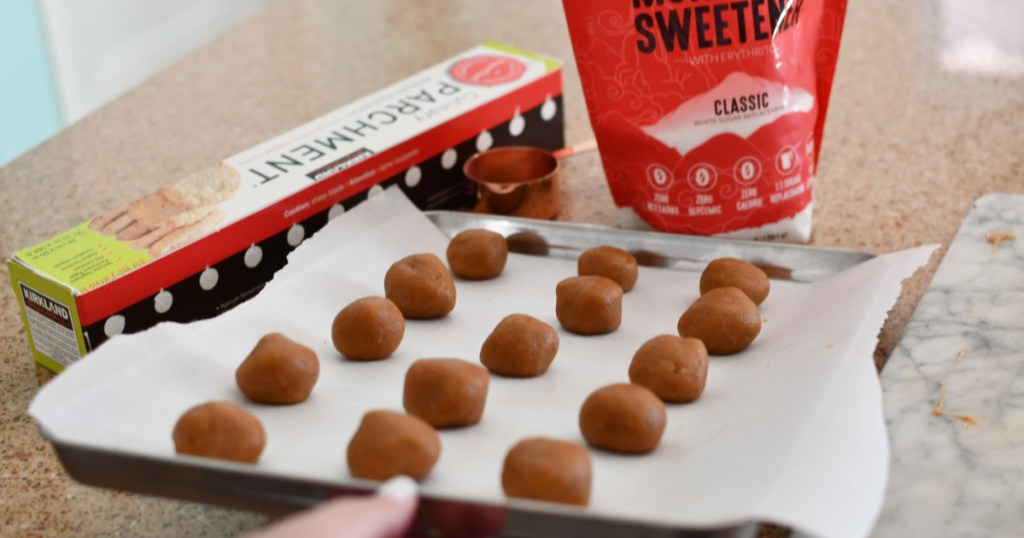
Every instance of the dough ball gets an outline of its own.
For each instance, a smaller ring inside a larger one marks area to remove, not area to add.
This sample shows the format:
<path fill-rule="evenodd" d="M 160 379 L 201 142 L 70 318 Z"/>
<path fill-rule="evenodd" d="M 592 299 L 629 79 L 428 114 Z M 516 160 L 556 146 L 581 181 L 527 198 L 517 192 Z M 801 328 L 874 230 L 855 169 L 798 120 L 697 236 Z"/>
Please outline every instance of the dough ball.
<path fill-rule="evenodd" d="M 723 287 L 710 290 L 704 294 L 683 313 L 678 322 L 677 327 L 680 336 L 698 338 L 703 342 L 709 355 L 727 355 L 739 352 L 747 348 L 761 331 L 761 316 L 756 304 L 737 287 Z"/>
<path fill-rule="evenodd" d="M 557 354 L 559 343 L 558 333 L 553 327 L 533 317 L 523 314 L 512 314 L 501 320 L 483 344 L 480 354 L 481 363 L 491 371 L 500 375 L 512 377 L 532 377 L 541 375 L 547 370 Z"/>
<path fill-rule="evenodd" d="M 589 335 L 609 333 L 617 329 L 621 322 L 622 298 L 623 290 L 615 281 L 602 276 L 577 276 L 562 280 L 556 287 L 556 316 L 563 328 L 576 334 Z"/>
<path fill-rule="evenodd" d="M 332 340 L 335 347 L 340 353 L 352 360 L 364 361 L 381 359 L 390 356 L 399 346 L 403 338 L 405 329 L 405 320 L 402 313 L 391 300 L 380 297 L 365 297 L 350 303 L 337 314 L 332 325 Z"/>
<path fill-rule="evenodd" d="M 246 397 L 257 403 L 286 405 L 300 403 L 307 399 L 317 381 L 319 374 L 319 361 L 315 352 L 310 348 L 294 341 L 280 333 L 270 333 L 261 338 L 257 344 L 236 371 L 236 381 L 239 388 Z"/>
<path fill-rule="evenodd" d="M 193 407 L 181 416 L 174 427 L 172 436 L 177 454 L 207 457 L 246 463 L 257 463 L 266 443 L 265 430 L 257 417 L 240 405 L 229 401 L 212 401 Z"/>
<path fill-rule="evenodd" d="M 720 258 L 711 262 L 702 273 L 700 281 L 700 291 L 702 295 L 712 289 L 729 286 L 738 288 L 752 300 L 756 305 L 760 305 L 768 296 L 770 289 L 770 282 L 764 271 L 752 264 L 736 258 Z"/>
<path fill-rule="evenodd" d="M 639 385 L 627 384 L 612 384 L 597 390 L 588 397 L 582 406 L 579 417 L 579 425 L 584 438 L 592 445 L 609 451 L 627 454 L 641 454 L 653 451 L 659 443 L 665 428 L 667 419 L 664 403 L 650 390 Z"/>
<path fill-rule="evenodd" d="M 393 264 L 384 276 L 385 296 L 397 306 L 406 318 L 415 319 L 429 319 L 442 317 L 448 314 L 455 306 L 456 294 L 455 284 L 448 270 L 437 256 L 431 253 L 423 253 L 409 256 Z"/>
<path fill-rule="evenodd" d="M 589 503 L 591 484 L 591 462 L 587 449 L 578 443 L 541 437 L 523 439 L 511 448 L 505 458 L 502 473 L 502 487 L 507 496 L 512 497 L 555 502 L 585 506 Z"/>
<path fill-rule="evenodd" d="M 578 259 L 578 272 L 579 276 L 594 275 L 607 277 L 619 284 L 625 293 L 634 288 L 638 277 L 638 264 L 636 258 L 628 252 L 619 248 L 611 246 L 597 246 L 583 252 Z"/>
<path fill-rule="evenodd" d="M 460 232 L 450 242 L 446 252 L 448 263 L 452 273 L 461 278 L 469 280 L 482 280 L 494 278 L 501 274 L 507 261 L 508 247 L 506 240 L 501 234 L 485 229 L 471 229 Z"/>
<path fill-rule="evenodd" d="M 440 438 L 436 430 L 429 424 L 417 417 L 389 410 L 371 410 L 364 415 L 347 448 L 347 461 L 351 474 L 357 478 L 383 481 L 398 475 L 406 475 L 420 481 L 428 474 L 439 458 L 441 450 Z"/>
<path fill-rule="evenodd" d="M 477 424 L 483 415 L 489 382 L 489 375 L 487 370 L 475 364 L 459 359 L 420 359 L 413 363 L 406 373 L 403 398 L 404 406 L 407 412 L 420 418 L 437 428 L 459 427 Z"/>
<path fill-rule="evenodd" d="M 699 398 L 704 391 L 708 368 L 708 354 L 702 341 L 695 338 L 684 338 L 674 335 L 659 335 L 645 342 L 635 354 L 629 368 L 629 378 L 632 383 L 646 387 L 664 401 L 676 403 L 692 402 Z"/>

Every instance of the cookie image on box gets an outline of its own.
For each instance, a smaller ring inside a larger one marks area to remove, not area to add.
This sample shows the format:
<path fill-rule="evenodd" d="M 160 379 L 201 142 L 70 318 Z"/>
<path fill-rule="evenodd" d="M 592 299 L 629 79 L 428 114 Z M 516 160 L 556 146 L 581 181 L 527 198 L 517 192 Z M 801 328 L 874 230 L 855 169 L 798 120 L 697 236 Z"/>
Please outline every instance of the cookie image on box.
<path fill-rule="evenodd" d="M 146 249 L 153 257 L 159 257 L 216 229 L 224 221 L 224 215 L 216 205 L 229 199 L 241 186 L 241 179 L 237 171 L 222 163 L 214 167 L 206 168 L 164 187 L 149 195 L 95 218 L 90 224 L 90 228 L 105 235 L 114 235 L 118 241 L 131 242 L 134 249 Z"/>

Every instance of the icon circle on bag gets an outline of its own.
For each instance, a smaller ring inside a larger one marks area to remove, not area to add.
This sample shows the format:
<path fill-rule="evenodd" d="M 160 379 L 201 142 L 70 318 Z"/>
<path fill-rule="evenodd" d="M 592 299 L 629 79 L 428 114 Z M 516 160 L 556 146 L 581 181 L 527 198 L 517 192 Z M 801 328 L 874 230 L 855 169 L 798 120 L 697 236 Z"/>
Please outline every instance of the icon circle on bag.
<path fill-rule="evenodd" d="M 760 161 L 751 155 L 738 160 L 734 166 L 733 173 L 734 179 L 739 183 L 745 185 L 749 185 L 754 183 L 761 177 L 762 169 Z"/>
<path fill-rule="evenodd" d="M 791 146 L 785 146 L 779 150 L 776 156 L 775 163 L 777 171 L 783 174 L 788 174 L 794 171 L 799 163 L 799 159 L 797 151 Z"/>
<path fill-rule="evenodd" d="M 694 190 L 701 191 L 706 191 L 711 189 L 717 183 L 717 172 L 714 167 L 707 163 L 699 163 L 690 168 L 688 175 L 688 183 Z"/>
<path fill-rule="evenodd" d="M 658 190 L 662 190 L 668 188 L 673 182 L 673 175 L 671 170 L 662 164 L 655 163 L 648 166 L 646 172 L 647 178 L 652 187 Z"/>

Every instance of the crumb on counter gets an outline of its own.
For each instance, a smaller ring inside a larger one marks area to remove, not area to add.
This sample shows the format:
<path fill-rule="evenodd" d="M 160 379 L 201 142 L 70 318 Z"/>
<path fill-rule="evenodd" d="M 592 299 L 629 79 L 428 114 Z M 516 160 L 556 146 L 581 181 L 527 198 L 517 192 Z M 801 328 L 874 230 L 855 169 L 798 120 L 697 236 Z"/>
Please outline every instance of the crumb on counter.
<path fill-rule="evenodd" d="M 959 414 L 952 414 L 944 411 L 945 397 L 945 393 L 943 393 L 938 402 L 932 410 L 931 415 L 939 417 L 947 417 L 961 421 L 965 428 L 979 425 L 977 418 L 971 415 Z"/>
<path fill-rule="evenodd" d="M 944 406 L 945 398 L 945 394 L 943 393 L 934 408 L 932 409 L 931 414 L 934 416 L 942 416 L 944 412 L 943 410 Z"/>
<path fill-rule="evenodd" d="M 986 235 L 986 241 L 992 245 L 991 255 L 994 256 L 1000 244 L 1005 241 L 1010 241 L 1016 239 L 1016 234 L 1010 231 L 1001 230 L 990 232 Z"/>

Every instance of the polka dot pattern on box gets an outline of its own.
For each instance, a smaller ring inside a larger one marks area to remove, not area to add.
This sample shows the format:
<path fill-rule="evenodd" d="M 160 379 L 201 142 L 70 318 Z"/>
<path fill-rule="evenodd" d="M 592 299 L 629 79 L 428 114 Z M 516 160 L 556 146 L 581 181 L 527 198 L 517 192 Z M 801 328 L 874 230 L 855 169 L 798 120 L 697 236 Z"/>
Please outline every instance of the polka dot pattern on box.
<path fill-rule="evenodd" d="M 343 214 L 384 189 L 397 185 L 421 209 L 463 209 L 476 203 L 475 190 L 463 180 L 462 164 L 476 152 L 492 147 L 524 145 L 556 150 L 565 146 L 564 132 L 543 125 L 561 117 L 561 97 L 549 97 L 540 105 L 516 112 L 507 122 L 484 129 L 460 143 L 402 169 L 377 184 L 293 225 L 289 228 L 257 242 L 226 258 L 207 261 L 208 266 L 189 277 L 171 284 L 112 315 L 82 328 L 87 349 L 91 350 L 115 335 L 142 331 L 162 321 L 187 322 L 212 317 L 256 295 L 286 262 L 288 254 L 333 219 Z"/>

